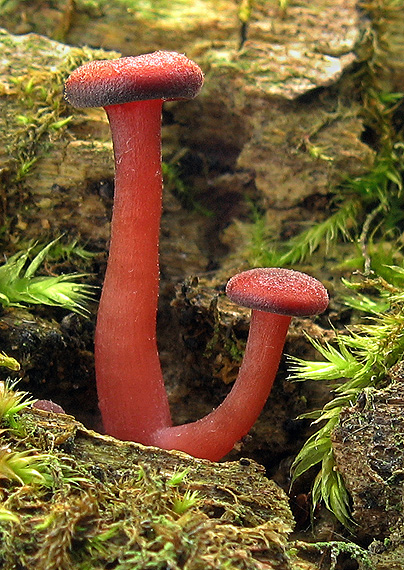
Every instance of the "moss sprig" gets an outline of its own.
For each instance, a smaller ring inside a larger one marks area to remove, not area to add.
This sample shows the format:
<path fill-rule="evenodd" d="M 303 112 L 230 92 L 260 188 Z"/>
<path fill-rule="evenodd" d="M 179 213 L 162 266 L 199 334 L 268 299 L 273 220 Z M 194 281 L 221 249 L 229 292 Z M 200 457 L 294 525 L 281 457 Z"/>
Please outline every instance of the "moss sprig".
<path fill-rule="evenodd" d="M 50 483 L 49 474 L 47 466 L 48 456 L 33 449 L 14 449 L 9 441 L 0 442 L 0 479 L 5 479 L 21 485 L 34 485 L 39 484 L 44 485 Z M 5 434 L 14 432 L 13 426 L 18 424 L 16 418 L 20 412 L 36 401 L 26 392 L 17 389 L 18 381 L 8 380 L 4 382 L 0 382 L 0 424 L 2 427 L 0 430 L 0 437 Z M 15 521 L 15 516 L 6 509 L 0 509 L 0 521 Z"/>
<path fill-rule="evenodd" d="M 58 240 L 54 240 L 40 250 L 33 259 L 29 260 L 33 246 L 18 252 L 9 258 L 0 268 L 0 303 L 4 306 L 23 306 L 31 304 L 41 304 L 61 307 L 85 316 L 88 312 L 87 304 L 93 297 L 94 287 L 78 282 L 87 274 L 69 274 L 53 276 L 36 276 L 36 272 L 44 261 L 49 251 Z"/>
<path fill-rule="evenodd" d="M 0 422 L 8 422 L 17 414 L 36 401 L 31 397 L 28 392 L 16 389 L 20 380 L 13 381 L 11 380 L 0 381 Z"/>
<path fill-rule="evenodd" d="M 46 479 L 41 471 L 47 471 L 46 465 L 47 455 L 43 454 L 38 454 L 31 450 L 19 451 L 14 451 L 7 445 L 0 448 L 0 478 L 7 479 L 18 482 L 22 485 L 42 484 L 46 484 Z"/>

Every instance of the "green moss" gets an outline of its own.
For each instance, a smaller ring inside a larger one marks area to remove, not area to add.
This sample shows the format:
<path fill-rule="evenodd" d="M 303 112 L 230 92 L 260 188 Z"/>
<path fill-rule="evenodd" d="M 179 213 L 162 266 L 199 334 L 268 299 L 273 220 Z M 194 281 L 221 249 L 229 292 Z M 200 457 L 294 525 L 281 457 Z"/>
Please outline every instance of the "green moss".
<path fill-rule="evenodd" d="M 279 519 L 243 526 L 243 518 L 232 512 L 238 508 L 229 493 L 229 503 L 223 487 L 222 515 L 209 514 L 213 504 L 206 494 L 210 487 L 201 480 L 196 489 L 195 474 L 189 479 L 187 468 L 167 476 L 168 465 L 153 466 L 152 453 L 149 462 L 134 458 L 131 467 L 122 456 L 119 466 L 100 462 L 76 450 L 73 457 L 68 450 L 74 450 L 74 431 L 53 430 L 53 438 L 46 427 L 46 416 L 34 416 L 28 412 L 20 420 L 25 423 L 25 438 L 21 441 L 11 431 L 1 434 L 2 444 L 19 453 L 34 453 L 34 449 L 46 454 L 46 481 L 38 480 L 22 487 L 17 481 L 11 481 L 0 489 L 0 564 L 7 570 L 17 567 L 26 569 L 53 570 L 78 570 L 104 568 L 119 570 L 142 570 L 146 568 L 160 569 L 164 568 L 198 570 L 224 568 L 256 570 L 261 567 L 259 560 L 274 557 L 287 568 L 282 531 L 287 529 Z"/>

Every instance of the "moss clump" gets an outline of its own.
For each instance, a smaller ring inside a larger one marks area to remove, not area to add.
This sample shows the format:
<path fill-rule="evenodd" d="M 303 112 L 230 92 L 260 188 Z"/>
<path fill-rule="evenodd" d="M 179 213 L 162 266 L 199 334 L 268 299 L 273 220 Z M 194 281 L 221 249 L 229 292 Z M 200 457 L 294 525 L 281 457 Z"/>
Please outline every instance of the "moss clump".
<path fill-rule="evenodd" d="M 0 566 L 7 570 L 18 568 L 42 570 L 81 570 L 105 568 L 121 570 L 152 569 L 212 569 L 223 568 L 258 569 L 267 561 L 273 568 L 290 569 L 289 560 L 286 554 L 286 537 L 292 522 L 284 494 L 273 484 L 265 479 L 259 467 L 250 461 L 221 465 L 194 459 L 183 454 L 148 448 L 102 436 L 86 430 L 69 416 L 27 409 L 14 420 L 13 429 L 8 429 L 1 434 L 1 444 L 14 452 L 40 457 L 40 478 L 23 486 L 11 478 L 3 476 L 0 480 Z"/>

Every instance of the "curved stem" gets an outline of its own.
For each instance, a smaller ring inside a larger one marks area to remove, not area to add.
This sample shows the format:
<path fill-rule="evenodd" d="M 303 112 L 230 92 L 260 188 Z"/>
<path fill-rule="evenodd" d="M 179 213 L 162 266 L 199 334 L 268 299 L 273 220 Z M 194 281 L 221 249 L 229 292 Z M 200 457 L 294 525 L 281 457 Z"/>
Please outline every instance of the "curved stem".
<path fill-rule="evenodd" d="M 161 118 L 162 100 L 141 101 L 105 107 L 111 127 L 115 158 L 115 193 L 108 264 L 97 319 L 95 342 L 96 375 L 99 403 L 106 432 L 121 439 L 137 441 L 144 444 L 150 444 L 150 434 L 171 424 L 169 408 L 162 375 L 156 341 L 156 323 L 159 277 L 158 248 L 162 195 L 161 156 Z"/>
<path fill-rule="evenodd" d="M 214 460 L 219 460 L 231 450 L 236 442 L 246 435 L 258 417 L 270 393 L 277 371 L 291 317 L 257 311 L 253 311 L 251 321 L 249 335 L 243 360 L 237 379 L 231 391 L 222 403 L 213 411 L 203 418 L 189 424 L 165 428 L 155 433 L 152 444 L 167 449 L 174 449 L 186 452 L 196 457 Z"/>

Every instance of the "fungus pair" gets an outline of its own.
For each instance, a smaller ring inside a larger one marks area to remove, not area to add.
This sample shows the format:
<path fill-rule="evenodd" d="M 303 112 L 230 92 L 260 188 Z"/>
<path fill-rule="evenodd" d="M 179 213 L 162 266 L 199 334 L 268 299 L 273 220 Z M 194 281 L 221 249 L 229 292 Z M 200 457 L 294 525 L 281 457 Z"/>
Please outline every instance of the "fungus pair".
<path fill-rule="evenodd" d="M 118 438 L 187 452 L 197 457 L 218 460 L 232 449 L 235 442 L 247 433 L 257 418 L 270 392 L 277 370 L 291 316 L 316 314 L 324 311 L 329 301 L 326 291 L 320 282 L 304 274 L 284 269 L 254 269 L 235 276 L 227 284 L 227 294 L 234 302 L 253 309 L 250 331 L 243 362 L 237 379 L 230 393 L 219 407 L 200 420 L 179 426 L 172 425 L 156 341 L 156 322 L 159 280 L 158 248 L 162 193 L 161 156 L 161 121 L 162 105 L 165 100 L 190 99 L 196 96 L 203 84 L 203 74 L 199 67 L 183 55 L 173 52 L 158 51 L 151 54 L 112 60 L 90 62 L 76 69 L 66 81 L 65 98 L 76 107 L 104 107 L 110 123 L 115 159 L 115 193 L 108 264 L 98 312 L 95 341 L 95 357 L 97 390 L 105 432 Z"/>

